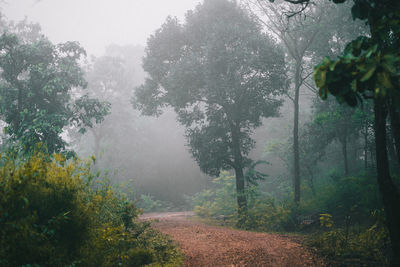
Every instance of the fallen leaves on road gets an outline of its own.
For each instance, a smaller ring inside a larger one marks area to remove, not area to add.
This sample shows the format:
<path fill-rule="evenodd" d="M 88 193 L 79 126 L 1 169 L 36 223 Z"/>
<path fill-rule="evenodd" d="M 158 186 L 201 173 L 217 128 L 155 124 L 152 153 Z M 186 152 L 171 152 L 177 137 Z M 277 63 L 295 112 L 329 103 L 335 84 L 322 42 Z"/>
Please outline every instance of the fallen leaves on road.
<path fill-rule="evenodd" d="M 324 266 L 323 261 L 317 257 L 309 250 L 289 237 L 277 234 L 260 233 L 237 230 L 221 227 L 207 225 L 190 219 L 192 213 L 159 213 L 144 215 L 141 219 L 148 220 L 155 219 L 153 226 L 162 232 L 171 236 L 180 246 L 185 255 L 185 259 L 184 266 L 273 266 Z"/>

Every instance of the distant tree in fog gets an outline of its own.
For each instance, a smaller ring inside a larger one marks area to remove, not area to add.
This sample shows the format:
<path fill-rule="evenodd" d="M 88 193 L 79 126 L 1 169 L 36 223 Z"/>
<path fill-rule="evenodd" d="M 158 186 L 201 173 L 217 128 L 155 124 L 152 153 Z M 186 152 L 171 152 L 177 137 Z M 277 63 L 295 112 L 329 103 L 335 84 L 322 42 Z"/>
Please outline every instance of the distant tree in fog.
<path fill-rule="evenodd" d="M 180 24 L 175 18 L 168 18 L 164 25 L 149 38 L 143 65 L 149 76 L 143 85 L 137 88 L 132 104 L 145 115 L 159 115 L 163 107 L 168 106 L 173 107 L 178 116 L 178 121 L 186 127 L 186 135 L 191 152 L 203 172 L 210 175 L 218 175 L 222 169 L 234 169 L 236 176 L 236 182 L 238 209 L 240 215 L 245 215 L 247 204 L 245 193 L 245 180 L 244 169 L 253 163 L 247 156 L 255 143 L 251 136 L 254 129 L 261 125 L 261 118 L 277 116 L 281 101 L 276 98 L 284 92 L 286 83 L 284 53 L 272 39 L 261 31 L 261 27 L 248 13 L 233 2 L 225 0 L 207 0 L 194 10 L 187 13 L 185 24 Z"/>

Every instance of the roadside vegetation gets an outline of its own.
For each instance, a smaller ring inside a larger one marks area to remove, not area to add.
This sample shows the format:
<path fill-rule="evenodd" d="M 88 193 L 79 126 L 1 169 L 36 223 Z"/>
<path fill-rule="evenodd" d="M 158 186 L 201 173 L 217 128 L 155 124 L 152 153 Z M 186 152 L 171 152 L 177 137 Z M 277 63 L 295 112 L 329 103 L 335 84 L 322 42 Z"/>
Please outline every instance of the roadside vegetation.
<path fill-rule="evenodd" d="M 107 179 L 92 173 L 92 160 L 84 161 L 75 158 L 68 160 L 60 154 L 51 155 L 40 152 L 36 152 L 28 159 L 5 153 L 0 155 L 0 171 L 1 175 L 0 186 L 0 266 L 7 266 L 173 266 L 178 266 L 182 260 L 182 255 L 172 240 L 150 227 L 149 223 L 137 220 L 141 210 L 117 188 L 113 187 Z"/>
<path fill-rule="evenodd" d="M 387 230 L 385 226 L 382 204 L 379 198 L 378 189 L 373 175 L 361 175 L 339 178 L 326 177 L 326 184 L 316 186 L 317 195 L 313 195 L 310 188 L 303 184 L 304 200 L 300 205 L 295 205 L 291 200 L 294 192 L 289 188 L 283 188 L 281 192 L 270 192 L 264 191 L 258 186 L 249 187 L 247 198 L 249 203 L 247 216 L 240 228 L 253 231 L 300 235 L 305 244 L 317 248 L 320 255 L 326 257 L 327 263 L 336 266 L 342 264 L 351 266 L 357 264 L 371 266 L 385 266 L 389 264 L 390 252 L 390 244 Z M 219 177 L 214 180 L 214 187 L 196 194 L 192 199 L 192 203 L 195 214 L 210 223 L 224 226 L 237 227 L 238 217 L 235 202 L 234 177 L 227 172 L 223 172 Z M 369 192 L 363 192 L 366 187 Z"/>

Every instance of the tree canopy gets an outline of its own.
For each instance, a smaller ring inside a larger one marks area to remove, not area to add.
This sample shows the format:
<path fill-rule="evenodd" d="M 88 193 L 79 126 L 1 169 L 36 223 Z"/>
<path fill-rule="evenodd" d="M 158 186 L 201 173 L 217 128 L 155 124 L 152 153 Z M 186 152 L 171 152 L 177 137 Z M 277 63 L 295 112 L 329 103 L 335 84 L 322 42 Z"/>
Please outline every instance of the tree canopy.
<path fill-rule="evenodd" d="M 83 132 L 86 127 L 92 127 L 94 123 L 99 123 L 108 112 L 109 104 L 81 94 L 79 90 L 86 87 L 86 82 L 84 78 L 84 72 L 78 64 L 85 52 L 77 43 L 71 42 L 55 45 L 42 36 L 32 41 L 21 38 L 14 34 L 4 33 L 0 38 L 0 66 L 2 70 L 0 84 L 0 113 L 7 125 L 5 129 L 8 136 L 14 141 L 20 142 L 23 152 L 30 152 L 38 142 L 44 144 L 50 153 L 65 151 L 66 143 L 61 136 L 64 127 L 73 125 Z"/>
<path fill-rule="evenodd" d="M 217 176 L 222 169 L 234 169 L 236 173 L 237 189 L 240 196 L 244 191 L 244 168 L 250 166 L 251 160 L 247 156 L 255 144 L 251 136 L 253 129 L 261 125 L 262 118 L 277 116 L 281 101 L 276 98 L 286 90 L 286 72 L 283 52 L 271 38 L 264 34 L 255 19 L 233 2 L 222 0 L 213 1 L 207 0 L 193 11 L 187 12 L 185 24 L 180 24 L 176 18 L 168 18 L 164 25 L 149 38 L 143 65 L 149 77 L 143 85 L 137 88 L 133 102 L 134 106 L 141 110 L 144 115 L 159 115 L 163 107 L 168 106 L 173 107 L 178 116 L 178 120 L 186 127 L 186 134 L 191 153 L 204 173 Z M 239 209 L 245 206 L 245 197 L 238 196 Z"/>

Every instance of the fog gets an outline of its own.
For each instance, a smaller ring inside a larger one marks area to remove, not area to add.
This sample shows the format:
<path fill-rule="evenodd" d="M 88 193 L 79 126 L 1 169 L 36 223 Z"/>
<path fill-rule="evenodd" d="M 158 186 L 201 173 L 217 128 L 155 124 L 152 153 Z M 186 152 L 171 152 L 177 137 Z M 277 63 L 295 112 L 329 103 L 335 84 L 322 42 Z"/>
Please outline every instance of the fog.
<path fill-rule="evenodd" d="M 134 189 L 133 197 L 138 199 L 142 195 L 151 195 L 176 207 L 186 205 L 185 199 L 203 190 L 216 187 L 212 180 L 218 175 L 213 166 L 221 155 L 231 150 L 230 145 L 216 154 L 212 151 L 221 144 L 217 142 L 230 135 L 229 130 L 226 136 L 209 136 L 204 140 L 193 134 L 202 127 L 207 130 L 207 124 L 200 120 L 193 124 L 181 125 L 176 118 L 187 124 L 185 114 L 195 115 L 195 110 L 206 113 L 203 105 L 195 106 L 190 100 L 183 109 L 179 104 L 181 96 L 169 103 L 157 104 L 157 95 L 162 95 L 165 91 L 155 91 L 149 81 L 158 81 L 158 66 L 170 61 L 171 50 L 164 55 L 162 45 L 169 49 L 185 39 L 174 35 L 164 37 L 156 32 L 166 22 L 168 17 L 177 18 L 168 20 L 170 24 L 181 26 L 187 23 L 185 14 L 203 2 L 198 0 L 151 1 L 139 0 L 89 0 L 85 1 L 71 0 L 13 0 L 2 3 L 2 13 L 5 20 L 17 22 L 26 19 L 25 23 L 39 23 L 42 33 L 53 43 L 76 41 L 85 49 L 88 56 L 80 64 L 85 74 L 84 78 L 87 82 L 87 89 L 75 92 L 77 97 L 87 93 L 90 97 L 111 105 L 110 113 L 82 135 L 77 127 L 66 127 L 63 136 L 73 151 L 83 158 L 96 157 L 94 169 L 109 177 L 114 184 L 130 182 Z M 275 111 L 273 107 L 258 126 L 257 117 L 248 117 L 251 126 L 243 126 L 242 154 L 251 162 L 262 160 L 269 162 L 256 168 L 268 177 L 263 181 L 259 181 L 261 190 L 278 197 L 291 188 L 294 174 L 293 151 L 293 136 L 294 90 L 299 91 L 297 137 L 304 146 L 299 149 L 303 162 L 297 172 L 313 187 L 315 173 L 326 176 L 322 169 L 327 163 L 320 159 L 325 152 L 319 152 L 321 157 L 315 157 L 305 149 L 314 149 L 307 136 L 301 136 L 306 131 L 316 132 L 314 120 L 318 117 L 315 112 L 319 102 L 311 77 L 313 65 L 321 59 L 324 53 L 331 54 L 343 45 L 340 40 L 357 36 L 360 25 L 346 26 L 350 12 L 345 8 L 334 10 L 339 14 L 343 29 L 335 34 L 340 36 L 329 51 L 323 41 L 332 42 L 331 36 L 314 28 L 316 24 L 312 22 L 303 29 L 297 29 L 298 25 L 279 20 L 275 16 L 256 9 L 250 11 L 268 26 L 262 30 L 277 45 L 276 54 L 272 53 L 258 66 L 275 66 L 276 78 L 271 78 L 272 86 L 267 79 L 260 79 L 259 83 L 272 92 L 276 101 L 282 101 L 283 105 Z M 204 82 L 212 81 L 216 77 L 202 69 L 202 62 L 195 67 L 193 76 L 174 76 L 169 80 L 171 87 L 185 89 L 197 77 L 209 77 Z M 161 116 L 143 116 L 139 110 L 134 109 L 132 100 L 135 94 L 135 101 L 151 108 L 155 103 L 163 108 Z M 339 139 L 329 137 L 329 141 L 322 140 L 329 148 L 332 162 L 340 165 L 341 157 Z M 303 52 L 301 71 L 302 81 L 296 83 L 293 79 L 297 66 L 289 50 L 304 48 L 309 49 Z M 281 27 L 292 30 L 296 40 L 279 40 L 277 23 L 282 23 Z M 139 87 L 151 90 L 152 97 L 139 99 L 136 93 Z M 346 173 L 359 163 L 360 156 L 346 160 Z M 226 168 L 233 176 L 237 170 L 230 165 L 219 161 L 217 169 Z M 205 24 L 220 16 L 211 9 L 207 12 Z M 308 43 L 313 32 L 319 33 L 318 42 Z M 198 35 L 188 36 L 199 43 L 203 41 L 200 30 Z M 334 8 L 328 5 L 320 11 L 310 10 L 323 17 L 325 10 Z M 25 38 L 38 38 L 34 29 L 32 33 L 25 33 Z M 221 31 L 217 39 L 216 48 L 224 37 L 225 32 Z M 142 68 L 143 63 L 154 73 L 146 73 Z M 215 127 L 224 127 L 225 117 Z M 359 151 L 357 141 L 351 153 Z M 196 142 L 206 142 L 201 146 L 196 148 Z M 196 32 L 198 28 L 194 27 L 187 33 Z M 241 165 L 244 170 L 248 171 L 249 165 Z M 223 65 L 230 64 L 230 55 Z M 190 73 L 192 65 L 184 67 Z M 213 70 L 217 74 L 224 67 Z M 275 90 L 289 90 L 282 94 Z M 5 141 L 8 137 L 3 133 L 2 137 Z M 168 75 L 180 73 L 181 69 Z M 270 46 L 266 51 L 275 51 Z M 218 141 L 209 147 L 209 142 Z M 215 79 L 216 84 L 224 80 Z M 276 104 L 266 102 L 265 106 Z M 226 41 L 231 42 L 229 34 Z M 165 86 L 160 83 L 156 88 Z M 330 27 L 329 21 L 324 27 Z M 212 59 L 218 58 L 218 53 Z M 240 64 L 247 64 L 246 60 Z"/>
<path fill-rule="evenodd" d="M 143 0 L 41 0 L 10 0 L 3 4 L 2 12 L 9 19 L 18 21 L 27 17 L 29 21 L 38 22 L 41 26 L 44 34 L 56 43 L 74 40 L 79 42 L 87 50 L 88 54 L 92 54 L 98 56 L 104 53 L 106 46 L 113 43 L 122 45 L 131 44 L 144 46 L 148 37 L 164 22 L 167 16 L 175 16 L 179 18 L 183 18 L 186 11 L 195 7 L 201 1 L 197 0 L 155 0 L 153 1 Z"/>
<path fill-rule="evenodd" d="M 195 0 L 154 1 L 138 0 L 91 0 L 85 1 L 75 0 L 71 1 L 57 0 L 14 0 L 5 2 L 2 10 L 4 17 L 9 20 L 18 21 L 25 19 L 30 22 L 39 23 L 42 29 L 42 33 L 54 43 L 77 41 L 84 47 L 88 55 L 100 58 L 105 55 L 120 58 L 125 62 L 124 67 L 130 77 L 125 76 L 129 83 L 119 97 L 111 103 L 121 108 L 113 108 L 111 116 L 103 123 L 111 128 L 120 127 L 107 141 L 102 140 L 97 161 L 97 168 L 108 175 L 114 182 L 133 181 L 135 195 L 147 194 L 156 195 L 157 199 L 171 202 L 175 205 L 182 205 L 184 194 L 192 195 L 203 189 L 210 179 L 201 173 L 185 146 L 184 131 L 176 121 L 175 116 L 171 111 L 159 118 L 142 117 L 131 107 L 130 100 L 134 87 L 143 83 L 145 74 L 141 68 L 141 59 L 144 55 L 144 49 L 148 37 L 170 16 L 182 19 L 186 11 L 195 7 L 201 1 Z M 74 139 L 74 149 L 83 157 L 88 157 L 95 153 L 93 138 L 90 131 L 82 136 L 76 135 L 68 140 Z M 106 96 L 94 90 L 93 97 L 111 101 Z M 120 126 L 118 119 L 130 121 Z M 127 112 L 123 114 L 114 114 L 114 112 Z M 89 89 L 93 88 L 89 79 Z"/>
<path fill-rule="evenodd" d="M 274 264 L 278 266 L 349 266 L 358 263 L 367 266 L 400 266 L 400 89 L 400 1 L 391 0 L 102 0 L 0 0 L 0 266 L 145 266 L 180 266 L 186 256 L 184 266 L 240 265 L 263 266 Z M 226 227 L 268 233 L 266 244 L 259 233 L 238 232 Z M 145 222 L 146 218 L 163 218 L 156 224 Z M 166 237 L 151 227 L 171 235 Z M 182 245 L 182 253 L 174 249 Z M 207 224 L 223 226 L 209 228 Z"/>
<path fill-rule="evenodd" d="M 70 1 L 60 0 L 15 0 L 6 2 L 3 6 L 3 13 L 6 19 L 17 21 L 25 19 L 30 22 L 39 23 L 43 34 L 54 43 L 77 41 L 84 47 L 88 55 L 85 69 L 90 96 L 112 104 L 111 114 L 106 117 L 104 122 L 87 131 L 83 136 L 73 131 L 65 134 L 71 146 L 81 157 L 86 158 L 96 154 L 96 169 L 107 175 L 115 184 L 130 181 L 133 185 L 135 197 L 139 197 L 143 194 L 149 194 L 163 201 L 172 202 L 173 206 L 186 205 L 185 198 L 213 186 L 212 181 L 215 178 L 202 173 L 191 155 L 185 137 L 185 129 L 176 120 L 176 115 L 172 109 L 168 109 L 158 118 L 145 116 L 141 116 L 139 111 L 133 109 L 131 99 L 135 87 L 141 85 L 145 80 L 146 74 L 142 68 L 142 60 L 147 40 L 165 21 L 168 16 L 176 17 L 183 23 L 186 11 L 193 9 L 201 1 L 197 0 L 150 1 L 140 0 L 90 0 L 84 1 L 74 0 Z M 270 164 L 259 168 L 269 176 L 267 183 L 261 183 L 261 187 L 268 190 L 275 187 L 276 181 L 284 180 L 285 184 L 290 184 L 290 173 L 284 160 L 267 151 L 268 145 L 285 141 L 291 130 L 292 105 L 286 99 L 286 104 L 282 107 L 278 118 L 271 118 L 263 120 L 263 126 L 255 130 L 253 135 L 256 145 L 249 156 L 255 160 L 267 160 Z M 302 93 L 302 118 L 307 118 L 309 114 L 309 93 Z M 118 60 L 116 62 L 110 61 L 110 57 Z"/>

